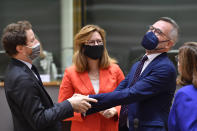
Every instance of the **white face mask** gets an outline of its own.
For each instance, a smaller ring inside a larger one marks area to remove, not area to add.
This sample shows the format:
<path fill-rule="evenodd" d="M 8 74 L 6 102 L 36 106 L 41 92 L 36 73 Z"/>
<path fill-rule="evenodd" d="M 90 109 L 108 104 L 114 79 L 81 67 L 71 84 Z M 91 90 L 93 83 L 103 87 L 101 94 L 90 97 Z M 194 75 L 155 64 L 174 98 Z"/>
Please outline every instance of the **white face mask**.
<path fill-rule="evenodd" d="M 26 46 L 27 47 L 32 49 L 32 54 L 28 56 L 31 60 L 32 60 L 39 56 L 40 54 L 40 43 L 38 43 L 33 46 L 32 47 Z"/>

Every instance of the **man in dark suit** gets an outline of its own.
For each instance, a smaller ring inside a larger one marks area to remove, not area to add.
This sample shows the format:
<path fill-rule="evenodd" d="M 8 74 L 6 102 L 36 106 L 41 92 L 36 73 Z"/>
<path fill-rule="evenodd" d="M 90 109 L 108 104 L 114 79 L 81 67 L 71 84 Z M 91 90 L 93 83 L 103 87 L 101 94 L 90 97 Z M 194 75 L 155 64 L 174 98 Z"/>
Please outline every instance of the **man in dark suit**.
<path fill-rule="evenodd" d="M 133 65 L 130 72 L 125 79 L 119 85 L 114 92 L 95 95 L 89 95 L 90 98 L 94 98 L 98 100 L 98 103 L 92 104 L 92 108 L 86 112 L 89 114 L 121 104 L 122 106 L 119 123 L 119 131 L 127 131 L 125 130 L 133 131 L 167 131 L 167 126 L 168 116 L 171 104 L 176 87 L 176 70 L 172 62 L 168 58 L 167 53 L 176 42 L 178 37 L 178 26 L 175 21 L 167 17 L 163 17 L 150 26 L 141 43 L 141 44 L 146 50 L 146 55 L 142 58 L 147 58 L 138 62 Z"/>
<path fill-rule="evenodd" d="M 3 46 L 7 54 L 12 58 L 7 68 L 5 79 L 5 91 L 7 100 L 12 113 L 13 120 L 14 126 L 14 131 L 57 131 L 61 130 L 61 120 L 73 116 L 73 112 L 84 112 L 92 106 L 88 103 L 89 101 L 96 102 L 96 100 L 80 95 L 76 95 L 67 100 L 66 100 L 61 103 L 55 104 L 54 105 L 50 97 L 44 88 L 38 72 L 36 68 L 32 64 L 32 60 L 38 56 L 40 52 L 40 46 L 39 42 L 35 37 L 32 28 L 31 24 L 27 21 L 18 21 L 20 22 L 10 24 L 5 28 L 3 33 L 2 40 Z"/>

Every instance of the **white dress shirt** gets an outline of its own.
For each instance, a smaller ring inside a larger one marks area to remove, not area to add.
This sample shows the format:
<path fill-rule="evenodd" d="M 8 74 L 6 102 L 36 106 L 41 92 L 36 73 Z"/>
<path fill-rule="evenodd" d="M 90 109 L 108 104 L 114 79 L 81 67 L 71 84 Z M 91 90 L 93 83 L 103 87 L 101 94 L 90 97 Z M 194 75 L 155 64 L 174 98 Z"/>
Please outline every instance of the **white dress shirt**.
<path fill-rule="evenodd" d="M 143 66 L 141 73 L 145 70 L 148 65 L 159 55 L 162 53 L 156 53 L 154 54 L 147 55 L 148 59 L 149 60 L 146 60 Z"/>
<path fill-rule="evenodd" d="M 37 79 L 38 79 L 37 75 L 31 70 L 32 66 L 33 65 L 25 61 L 18 59 L 18 60 L 22 62 L 26 65 L 28 66 L 28 67 L 33 73 Z"/>
<path fill-rule="evenodd" d="M 91 82 L 93 86 L 95 93 L 98 94 L 99 92 L 99 80 L 91 80 Z"/>

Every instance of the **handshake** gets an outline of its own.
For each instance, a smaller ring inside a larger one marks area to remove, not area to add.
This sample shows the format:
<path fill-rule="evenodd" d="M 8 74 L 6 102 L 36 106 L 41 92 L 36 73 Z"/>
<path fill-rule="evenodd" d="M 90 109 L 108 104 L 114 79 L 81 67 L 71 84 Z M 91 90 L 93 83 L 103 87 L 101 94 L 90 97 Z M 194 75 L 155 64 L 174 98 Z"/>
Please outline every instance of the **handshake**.
<path fill-rule="evenodd" d="M 79 94 L 75 94 L 70 98 L 68 100 L 71 104 L 73 108 L 74 112 L 82 113 L 86 113 L 86 112 L 90 107 L 91 109 L 91 104 L 88 102 L 97 102 L 97 100 L 92 98 L 90 98 L 87 96 L 81 95 Z M 115 107 L 112 107 L 112 108 L 104 110 L 105 111 L 102 111 L 98 112 L 106 118 L 110 118 L 116 116 L 118 117 L 118 115 L 117 111 Z"/>
<path fill-rule="evenodd" d="M 78 94 L 74 94 L 71 98 L 67 99 L 71 104 L 74 111 L 75 112 L 81 113 L 85 113 L 90 107 L 91 109 L 91 104 L 88 102 L 97 102 L 97 101 L 96 99 L 90 98 L 87 96 L 82 95 Z"/>

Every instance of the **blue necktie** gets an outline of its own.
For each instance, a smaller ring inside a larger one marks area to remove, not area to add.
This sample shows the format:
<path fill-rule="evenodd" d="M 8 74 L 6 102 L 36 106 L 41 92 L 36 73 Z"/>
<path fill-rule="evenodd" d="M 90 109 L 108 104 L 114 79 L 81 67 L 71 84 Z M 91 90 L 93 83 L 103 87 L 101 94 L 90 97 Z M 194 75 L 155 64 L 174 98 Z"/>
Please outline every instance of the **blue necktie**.
<path fill-rule="evenodd" d="M 133 79 L 129 87 L 130 88 L 135 84 L 139 77 L 141 73 L 144 63 L 148 58 L 146 55 L 144 56 L 143 57 L 140 61 L 139 65 L 137 66 L 136 71 L 134 75 Z M 128 105 L 122 105 L 121 108 L 119 122 L 119 127 L 121 127 L 125 125 L 126 125 L 128 114 Z"/>

